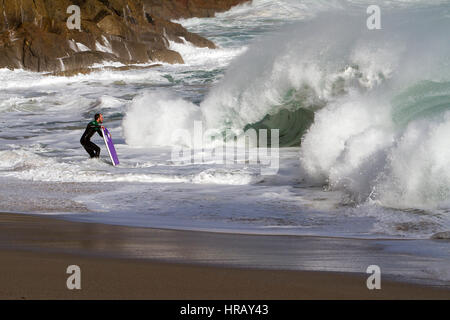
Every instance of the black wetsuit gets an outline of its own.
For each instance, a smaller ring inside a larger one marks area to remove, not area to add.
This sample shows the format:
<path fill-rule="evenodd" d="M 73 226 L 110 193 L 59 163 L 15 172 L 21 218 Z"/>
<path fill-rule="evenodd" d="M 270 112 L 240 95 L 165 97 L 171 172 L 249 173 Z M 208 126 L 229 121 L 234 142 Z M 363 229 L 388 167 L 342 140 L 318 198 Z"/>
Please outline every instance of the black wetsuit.
<path fill-rule="evenodd" d="M 100 155 L 100 151 L 101 149 L 97 145 L 90 141 L 91 138 L 94 134 L 96 131 L 102 138 L 103 136 L 101 126 L 97 121 L 91 121 L 87 126 L 87 127 L 80 140 L 81 145 L 83 146 L 90 156 L 92 158 L 98 158 Z"/>

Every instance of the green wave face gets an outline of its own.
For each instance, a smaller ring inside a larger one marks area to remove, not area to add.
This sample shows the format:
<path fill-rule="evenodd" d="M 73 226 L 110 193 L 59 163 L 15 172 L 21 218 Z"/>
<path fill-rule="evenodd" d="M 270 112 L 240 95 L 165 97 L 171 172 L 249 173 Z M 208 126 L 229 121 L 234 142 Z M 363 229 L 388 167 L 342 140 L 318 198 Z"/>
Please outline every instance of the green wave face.
<path fill-rule="evenodd" d="M 269 144 L 271 140 L 271 129 L 279 129 L 279 147 L 288 147 L 299 146 L 301 143 L 301 138 L 308 129 L 314 120 L 314 112 L 303 108 L 293 111 L 286 109 L 282 109 L 277 113 L 273 115 L 268 115 L 262 120 L 256 123 L 247 125 L 244 130 L 255 129 L 258 133 L 260 129 L 267 129 L 268 140 Z"/>
<path fill-rule="evenodd" d="M 406 127 L 411 121 L 436 117 L 448 110 L 450 110 L 450 82 L 421 81 L 421 82 L 407 89 L 393 98 L 391 102 L 392 104 L 392 118 L 394 123 L 400 128 Z"/>
<path fill-rule="evenodd" d="M 270 129 L 278 129 L 280 138 L 279 142 L 280 147 L 287 147 L 300 146 L 302 138 L 314 121 L 314 116 L 315 112 L 325 106 L 326 102 L 321 102 L 308 95 L 309 90 L 306 88 L 299 90 L 290 89 L 286 94 L 281 105 L 273 106 L 272 109 L 277 111 L 272 114 L 268 114 L 261 120 L 255 123 L 247 124 L 244 129 L 245 131 L 251 128 L 256 130 L 257 132 L 261 129 L 267 129 L 270 142 Z M 437 117 L 450 109 L 450 82 L 421 81 L 398 94 L 391 100 L 392 108 L 392 118 L 394 123 L 398 129 L 404 128 L 410 123 L 417 120 L 426 119 Z M 310 102 L 315 99 L 314 103 Z"/>
<path fill-rule="evenodd" d="M 286 147 L 300 146 L 302 137 L 314 121 L 314 112 L 326 104 L 315 97 L 313 90 L 307 86 L 305 86 L 299 90 L 291 88 L 287 91 L 281 101 L 281 105 L 274 106 L 270 109 L 277 111 L 275 113 L 266 115 L 263 119 L 255 123 L 245 125 L 244 131 L 251 129 L 255 129 L 258 133 L 260 129 L 267 129 L 268 142 L 271 142 L 271 129 L 279 129 L 279 147 Z"/>

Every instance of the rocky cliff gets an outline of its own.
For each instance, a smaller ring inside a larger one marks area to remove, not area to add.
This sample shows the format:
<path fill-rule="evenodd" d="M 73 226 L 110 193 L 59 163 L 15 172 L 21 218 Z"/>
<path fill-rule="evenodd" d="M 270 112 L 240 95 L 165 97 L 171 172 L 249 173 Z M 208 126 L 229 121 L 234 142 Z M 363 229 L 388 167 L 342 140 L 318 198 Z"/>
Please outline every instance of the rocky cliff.
<path fill-rule="evenodd" d="M 159 61 L 171 63 L 183 63 L 183 59 L 177 52 L 169 50 L 169 41 L 181 42 L 183 38 L 197 46 L 215 48 L 214 43 L 198 35 L 189 32 L 180 25 L 169 21 L 172 15 L 167 16 L 161 11 L 153 13 L 151 4 L 147 0 L 144 7 L 144 0 L 0 0 L 0 68 L 20 68 L 41 72 L 57 72 L 81 69 L 106 61 L 115 61 L 127 64 L 142 63 L 152 61 Z M 70 5 L 77 5 L 81 10 L 81 30 L 70 30 L 67 26 L 67 21 L 71 14 L 66 11 Z M 161 2 L 185 3 L 185 0 L 165 0 Z"/>
<path fill-rule="evenodd" d="M 143 0 L 147 11 L 156 16 L 163 17 L 167 19 L 175 19 L 197 17 L 213 17 L 216 12 L 223 12 L 228 10 L 232 7 L 245 2 L 249 2 L 252 0 L 174 0 L 170 1 L 166 0 Z"/>

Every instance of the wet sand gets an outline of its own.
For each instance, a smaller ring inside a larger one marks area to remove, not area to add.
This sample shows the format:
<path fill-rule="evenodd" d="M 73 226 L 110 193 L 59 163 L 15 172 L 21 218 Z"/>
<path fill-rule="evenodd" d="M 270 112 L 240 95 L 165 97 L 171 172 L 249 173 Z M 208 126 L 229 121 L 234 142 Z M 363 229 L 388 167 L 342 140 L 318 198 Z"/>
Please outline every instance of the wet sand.
<path fill-rule="evenodd" d="M 450 289 L 383 280 L 381 290 L 367 290 L 365 274 L 286 270 L 277 270 L 278 266 L 271 267 L 273 256 L 267 243 L 283 242 L 285 247 L 294 240 L 290 237 L 249 236 L 123 227 L 97 224 L 72 222 L 38 216 L 11 214 L 0 214 L 0 299 L 247 299 L 450 299 Z M 78 265 L 81 269 L 81 290 L 68 290 L 66 286 L 68 265 Z M 305 238 L 296 237 L 294 243 L 308 241 Z M 260 268 L 255 268 L 255 262 L 261 261 Z M 247 256 L 252 251 L 251 262 Z"/>

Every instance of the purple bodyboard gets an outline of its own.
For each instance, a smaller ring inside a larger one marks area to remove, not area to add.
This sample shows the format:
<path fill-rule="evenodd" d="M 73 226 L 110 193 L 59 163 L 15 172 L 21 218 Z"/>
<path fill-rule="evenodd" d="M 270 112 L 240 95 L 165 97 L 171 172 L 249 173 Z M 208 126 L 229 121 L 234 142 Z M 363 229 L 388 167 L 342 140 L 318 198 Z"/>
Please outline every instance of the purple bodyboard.
<path fill-rule="evenodd" d="M 120 163 L 112 140 L 111 135 L 107 129 L 105 128 L 103 129 L 102 130 L 103 136 L 106 146 L 107 149 L 111 159 L 113 166 L 117 166 Z"/>

